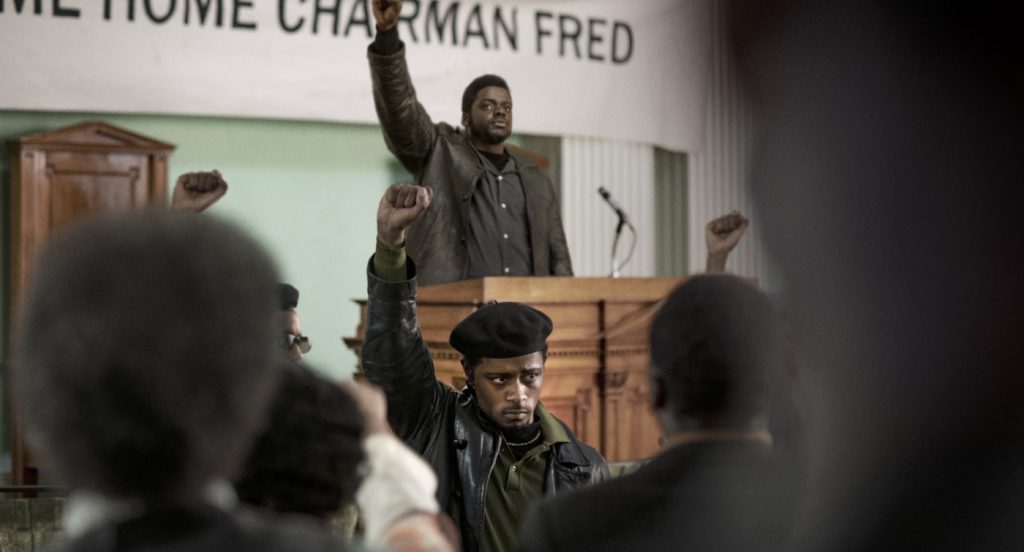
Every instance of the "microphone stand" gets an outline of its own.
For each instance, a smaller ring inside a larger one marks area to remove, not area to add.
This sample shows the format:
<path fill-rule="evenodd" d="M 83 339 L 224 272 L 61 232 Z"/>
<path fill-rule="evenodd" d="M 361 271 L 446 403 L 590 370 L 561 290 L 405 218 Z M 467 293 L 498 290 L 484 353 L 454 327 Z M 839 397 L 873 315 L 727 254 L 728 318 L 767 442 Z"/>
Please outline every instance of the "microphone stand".
<path fill-rule="evenodd" d="M 637 236 L 636 231 L 632 224 L 624 217 L 622 213 L 618 213 L 618 223 L 616 227 L 615 235 L 612 246 L 611 273 L 611 278 L 619 278 L 621 270 L 631 258 L 636 244 Z M 623 227 L 629 228 L 633 238 L 629 253 L 620 265 L 617 256 L 619 241 L 621 237 Z"/>
<path fill-rule="evenodd" d="M 611 278 L 620 278 L 620 271 L 631 258 L 634 252 L 637 241 L 637 234 L 635 229 L 628 219 L 622 207 L 613 199 L 608 191 L 603 187 L 599 187 L 598 192 L 607 204 L 614 210 L 618 217 L 618 221 L 612 246 L 611 259 Z M 628 227 L 633 237 L 629 252 L 625 259 L 620 264 L 618 261 L 618 246 L 621 236 L 623 227 Z"/>

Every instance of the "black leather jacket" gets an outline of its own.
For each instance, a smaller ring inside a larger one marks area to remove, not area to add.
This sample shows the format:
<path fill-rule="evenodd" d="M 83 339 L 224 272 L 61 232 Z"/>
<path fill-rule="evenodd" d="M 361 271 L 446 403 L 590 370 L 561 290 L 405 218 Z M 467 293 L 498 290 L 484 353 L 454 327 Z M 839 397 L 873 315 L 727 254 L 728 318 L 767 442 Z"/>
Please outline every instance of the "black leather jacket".
<path fill-rule="evenodd" d="M 433 363 L 421 335 L 415 309 L 416 271 L 411 259 L 408 266 L 410 281 L 390 284 L 372 274 L 372 259 L 368 271 L 368 300 L 364 342 L 361 353 L 363 370 L 370 381 L 382 387 L 388 399 L 388 418 L 396 434 L 415 450 L 421 453 L 437 474 L 439 483 L 437 497 L 441 507 L 450 514 L 460 529 L 464 551 L 475 551 L 481 548 L 484 535 L 484 509 L 488 481 L 503 443 L 501 435 L 482 424 L 475 400 L 471 394 L 456 391 L 435 378 Z M 546 470 L 544 494 L 551 495 L 609 478 L 605 459 L 593 448 L 577 440 L 566 427 L 571 442 L 555 444 L 550 453 Z"/>
<path fill-rule="evenodd" d="M 371 50 L 368 54 L 372 76 L 374 100 L 385 141 L 389 149 L 415 178 L 417 184 L 431 186 L 434 191 L 431 207 L 410 228 L 407 234 L 407 249 L 411 257 L 419 260 L 419 278 L 421 286 L 461 280 L 466 277 L 468 266 L 469 205 L 472 195 L 485 170 L 467 137 L 447 124 L 435 124 L 418 100 L 407 69 L 404 46 L 394 55 L 378 55 Z M 559 202 L 551 182 L 532 159 L 509 151 L 518 168 L 526 198 L 534 276 L 572 275 L 571 261 L 561 219 Z"/>

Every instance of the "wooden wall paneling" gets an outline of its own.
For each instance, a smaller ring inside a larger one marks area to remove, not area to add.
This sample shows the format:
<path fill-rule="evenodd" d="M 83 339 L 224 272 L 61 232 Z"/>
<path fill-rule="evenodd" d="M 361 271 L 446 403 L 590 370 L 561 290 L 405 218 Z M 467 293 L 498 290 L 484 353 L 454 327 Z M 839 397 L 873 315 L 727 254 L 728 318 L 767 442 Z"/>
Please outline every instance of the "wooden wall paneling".
<path fill-rule="evenodd" d="M 545 370 L 541 401 L 549 410 L 566 423 L 578 438 L 600 450 L 602 443 L 601 425 L 603 407 L 601 397 L 599 375 L 601 368 L 599 345 L 574 343 L 565 344 L 549 341 L 549 352 Z"/>
<path fill-rule="evenodd" d="M 605 345 L 606 355 L 606 403 L 610 403 L 605 413 L 606 434 L 615 434 L 615 449 L 609 451 L 609 460 L 614 461 L 647 458 L 655 454 L 660 448 L 659 441 L 660 433 L 656 419 L 651 413 L 648 402 L 649 383 L 647 371 L 650 356 L 649 339 L 650 324 L 660 305 L 660 301 L 626 301 L 605 303 L 606 335 Z"/>

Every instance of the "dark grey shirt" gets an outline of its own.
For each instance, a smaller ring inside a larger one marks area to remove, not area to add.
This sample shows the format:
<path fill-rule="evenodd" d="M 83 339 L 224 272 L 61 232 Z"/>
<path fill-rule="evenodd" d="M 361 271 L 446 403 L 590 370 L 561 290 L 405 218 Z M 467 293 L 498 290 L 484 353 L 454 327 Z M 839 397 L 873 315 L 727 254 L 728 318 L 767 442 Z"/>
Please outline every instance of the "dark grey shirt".
<path fill-rule="evenodd" d="M 468 262 L 467 279 L 498 275 L 528 276 L 533 274 L 530 236 L 525 195 L 515 162 L 511 157 L 507 157 L 504 165 L 499 171 L 487 157 L 477 152 L 485 169 L 484 175 L 478 183 L 472 196 L 469 211 Z"/>

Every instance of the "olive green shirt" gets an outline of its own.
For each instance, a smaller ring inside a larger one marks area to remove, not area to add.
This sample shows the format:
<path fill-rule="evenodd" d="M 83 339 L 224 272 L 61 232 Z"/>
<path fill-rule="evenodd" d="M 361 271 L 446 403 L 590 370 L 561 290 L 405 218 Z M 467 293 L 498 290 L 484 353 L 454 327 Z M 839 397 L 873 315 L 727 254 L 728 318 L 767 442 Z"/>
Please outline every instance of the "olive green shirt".
<path fill-rule="evenodd" d="M 543 497 L 549 451 L 553 444 L 571 442 L 562 424 L 538 402 L 536 412 L 541 428 L 542 440 L 517 462 L 502 437 L 502 447 L 488 482 L 485 506 L 485 521 L 484 552 L 516 551 L 519 522 L 529 504 Z"/>

